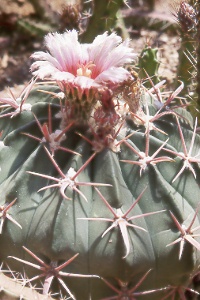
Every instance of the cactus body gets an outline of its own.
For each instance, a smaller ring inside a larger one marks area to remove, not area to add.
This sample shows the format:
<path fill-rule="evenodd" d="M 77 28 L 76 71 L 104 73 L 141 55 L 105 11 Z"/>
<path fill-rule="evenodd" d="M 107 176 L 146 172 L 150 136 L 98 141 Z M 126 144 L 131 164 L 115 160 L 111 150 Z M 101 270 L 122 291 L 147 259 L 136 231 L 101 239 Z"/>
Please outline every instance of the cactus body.
<path fill-rule="evenodd" d="M 44 186 L 52 184 L 52 181 L 26 172 L 29 171 L 57 177 L 56 170 L 45 151 L 42 144 L 22 134 L 27 132 L 36 136 L 40 135 L 36 122 L 32 114 L 24 111 L 22 114 L 10 120 L 5 119 L 0 122 L 5 134 L 1 147 L 1 205 L 17 197 L 17 202 L 12 208 L 11 212 L 14 219 L 22 226 L 22 230 L 14 224 L 7 220 L 0 238 L 1 246 L 1 259 L 7 262 L 11 268 L 18 271 L 22 270 L 21 264 L 17 261 L 7 258 L 8 255 L 35 262 L 21 247 L 25 246 L 47 262 L 53 261 L 62 262 L 68 259 L 75 254 L 79 254 L 68 272 L 84 274 L 94 274 L 104 278 L 117 278 L 131 286 L 135 284 L 148 270 L 152 269 L 142 286 L 142 290 L 158 289 L 170 285 L 187 285 L 190 276 L 199 260 L 199 253 L 190 244 L 186 243 L 180 260 L 178 259 L 179 245 L 165 247 L 178 238 L 179 234 L 169 212 L 170 211 L 183 223 L 188 217 L 192 218 L 199 200 L 199 187 L 192 173 L 188 169 L 172 184 L 173 179 L 182 166 L 182 162 L 177 158 L 172 162 L 162 162 L 156 165 L 149 164 L 140 176 L 140 167 L 120 160 L 138 161 L 138 156 L 125 144 L 121 144 L 121 150 L 116 153 L 109 149 L 103 149 L 81 173 L 77 179 L 81 182 L 107 183 L 113 185 L 99 188 L 101 193 L 115 210 L 119 209 L 125 213 L 142 191 L 146 189 L 140 200 L 129 216 L 164 210 L 158 214 L 137 219 L 132 223 L 143 228 L 148 232 L 129 227 L 128 232 L 130 247 L 130 252 L 124 259 L 126 248 L 118 226 L 101 238 L 110 223 L 105 221 L 82 220 L 78 218 L 113 218 L 112 214 L 93 187 L 84 186 L 79 188 L 87 199 L 88 203 L 77 193 L 67 188 L 66 195 L 73 200 L 63 199 L 58 188 L 48 189 L 38 192 Z M 61 145 L 76 150 L 82 157 L 60 151 L 55 151 L 55 158 L 65 174 L 70 167 L 78 170 L 93 152 L 92 147 L 80 137 L 74 133 L 81 128 L 74 128 L 67 133 L 67 137 Z M 78 299 L 88 299 L 88 295 L 92 294 L 92 299 L 102 299 L 107 296 L 112 295 L 112 291 L 99 279 L 73 279 L 67 278 L 66 281 Z M 171 137 L 164 147 L 182 152 L 175 116 L 167 116 L 157 121 L 157 126 Z M 126 142 L 134 148 L 144 152 L 147 138 L 142 127 L 138 132 L 133 122 L 129 121 L 126 126 L 126 135 L 134 133 Z M 32 110 L 41 122 L 47 121 L 48 103 L 44 96 L 36 100 L 38 92 L 34 91 L 30 96 L 30 102 L 34 103 Z M 149 138 L 149 149 L 151 155 L 159 148 L 166 139 L 164 134 L 154 131 Z M 187 125 L 183 124 L 183 133 L 188 139 L 188 148 L 192 137 L 192 132 Z M 53 127 L 60 121 L 54 116 L 60 107 L 55 101 L 52 105 L 53 117 Z M 35 276 L 39 272 L 33 268 L 24 266 L 28 277 Z M 196 149 L 200 142 L 199 135 L 195 140 Z M 194 166 L 199 179 L 199 166 Z M 153 299 L 159 299 L 160 295 L 155 294 Z M 158 156 L 166 154 L 162 149 Z M 194 225 L 199 226 L 198 219 Z"/>
<path fill-rule="evenodd" d="M 25 269 L 26 276 L 39 286 L 43 286 L 43 294 L 56 293 L 61 289 L 65 296 L 76 300 L 125 299 L 162 299 L 169 291 L 178 300 L 190 283 L 192 276 L 197 273 L 200 260 L 200 246 L 198 234 L 199 223 L 199 182 L 200 178 L 199 159 L 200 136 L 196 132 L 196 122 L 193 128 L 188 124 L 193 121 L 189 113 L 180 108 L 174 109 L 164 106 L 158 111 L 155 99 L 143 90 L 141 94 L 140 107 L 136 113 L 131 111 L 121 99 L 116 100 L 112 94 L 105 92 L 99 101 L 92 103 L 92 110 L 89 106 L 87 96 L 82 103 L 76 96 L 69 94 L 60 100 L 57 86 L 43 86 L 34 88 L 25 101 L 31 105 L 31 110 L 23 110 L 10 119 L 2 117 L 11 112 L 11 108 L 1 113 L 0 129 L 2 133 L 2 140 L 0 146 L 0 163 L 1 217 L 2 233 L 0 237 L 0 260 L 8 264 L 11 269 L 23 273 Z M 76 120 L 74 110 L 78 111 L 80 118 Z M 83 71 L 90 72 L 89 67 Z"/>
<path fill-rule="evenodd" d="M 155 85 L 157 83 L 159 82 L 158 72 L 159 64 L 160 64 L 158 60 L 158 50 L 159 49 L 155 48 L 150 47 L 152 46 L 146 45 L 144 49 L 142 51 L 139 57 L 138 66 L 140 68 L 139 73 L 141 79 L 147 79 L 149 75 Z M 145 86 L 149 88 L 152 86 L 148 80 L 147 81 L 145 84 Z"/>

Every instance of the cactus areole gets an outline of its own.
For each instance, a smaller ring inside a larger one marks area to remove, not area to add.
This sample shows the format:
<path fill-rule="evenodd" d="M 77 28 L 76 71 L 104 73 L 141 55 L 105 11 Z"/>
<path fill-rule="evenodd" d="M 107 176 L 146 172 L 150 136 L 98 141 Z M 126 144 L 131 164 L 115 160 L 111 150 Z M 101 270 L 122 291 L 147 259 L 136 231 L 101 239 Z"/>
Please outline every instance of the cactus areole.
<path fill-rule="evenodd" d="M 32 63 L 33 79 L 16 99 L 13 93 L 10 98 L 0 98 L 3 108 L 0 115 L 1 140 L 0 145 L 0 225 L 0 259 L 5 270 L 7 264 L 10 270 L 22 273 L 17 279 L 29 288 L 34 286 L 40 288 L 42 293 L 58 299 L 62 298 L 82 300 L 141 299 L 183 299 L 186 290 L 196 293 L 190 287 L 192 277 L 197 273 L 200 262 L 200 226 L 199 213 L 200 191 L 200 137 L 196 131 L 197 124 L 185 109 L 177 105 L 176 98 L 183 86 L 167 96 L 161 90 L 163 82 L 158 83 L 150 89 L 146 89 L 138 78 L 134 78 L 124 65 L 132 63 L 136 56 L 127 39 L 124 43 L 115 33 L 97 36 L 92 44 L 79 44 L 76 30 L 46 35 L 47 52 L 35 52 L 32 57 L 36 61 Z"/>

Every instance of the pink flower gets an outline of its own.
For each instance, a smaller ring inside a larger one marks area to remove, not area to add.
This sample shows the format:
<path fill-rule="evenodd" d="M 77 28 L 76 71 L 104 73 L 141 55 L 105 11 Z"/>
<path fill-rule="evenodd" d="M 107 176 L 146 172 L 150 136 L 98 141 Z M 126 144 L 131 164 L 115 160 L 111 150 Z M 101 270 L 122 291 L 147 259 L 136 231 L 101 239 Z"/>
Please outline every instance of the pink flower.
<path fill-rule="evenodd" d="M 97 89 L 104 87 L 108 87 L 112 89 L 120 85 L 130 77 L 130 73 L 125 69 L 123 67 L 124 64 L 132 62 L 136 55 L 129 46 L 129 40 L 122 42 L 122 38 L 113 33 L 109 35 L 107 33 L 97 36 L 91 44 L 80 44 L 78 41 L 78 34 L 76 30 L 72 30 L 62 34 L 56 33 L 50 33 L 45 37 L 45 41 L 48 52 L 35 52 L 32 56 L 36 61 L 32 64 L 31 69 L 36 76 L 40 79 L 49 79 L 57 82 L 63 91 L 77 88 L 82 94 L 84 90 Z"/>

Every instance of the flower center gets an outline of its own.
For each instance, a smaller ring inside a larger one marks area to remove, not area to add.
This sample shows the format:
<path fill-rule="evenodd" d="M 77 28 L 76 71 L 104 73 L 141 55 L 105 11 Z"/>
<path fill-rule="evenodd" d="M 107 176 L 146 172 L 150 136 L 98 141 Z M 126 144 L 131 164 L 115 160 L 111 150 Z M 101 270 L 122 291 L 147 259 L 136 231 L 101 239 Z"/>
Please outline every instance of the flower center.
<path fill-rule="evenodd" d="M 91 78 L 92 70 L 95 66 L 95 64 L 90 61 L 91 62 L 89 62 L 86 64 L 78 64 L 77 75 L 78 76 L 83 76 Z"/>

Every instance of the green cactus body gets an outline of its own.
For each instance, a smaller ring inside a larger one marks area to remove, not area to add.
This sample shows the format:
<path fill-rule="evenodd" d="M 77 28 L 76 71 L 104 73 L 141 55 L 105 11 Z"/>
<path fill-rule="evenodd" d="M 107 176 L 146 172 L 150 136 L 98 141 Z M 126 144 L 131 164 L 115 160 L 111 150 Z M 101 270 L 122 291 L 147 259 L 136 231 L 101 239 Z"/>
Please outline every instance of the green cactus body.
<path fill-rule="evenodd" d="M 132 288 L 148 270 L 152 269 L 140 288 L 141 292 L 171 286 L 187 286 L 190 276 L 196 269 L 199 263 L 199 252 L 186 241 L 181 258 L 179 259 L 179 244 L 166 247 L 170 243 L 177 239 L 180 235 L 170 215 L 170 210 L 180 222 L 188 225 L 195 213 L 199 199 L 199 191 L 198 180 L 200 175 L 198 165 L 194 166 L 197 180 L 189 170 L 185 170 L 172 184 L 173 179 L 181 168 L 183 163 L 180 159 L 175 157 L 174 161 L 148 164 L 141 167 L 121 160 L 138 161 L 138 155 L 128 148 L 127 143 L 139 151 L 145 152 L 148 135 L 144 133 L 145 129 L 141 126 L 137 127 L 132 120 L 127 120 L 124 131 L 126 136 L 132 133 L 134 134 L 120 145 L 120 151 L 115 152 L 107 147 L 95 155 L 93 159 L 88 165 L 78 176 L 78 182 L 106 183 L 113 186 L 102 186 L 98 189 L 115 211 L 125 213 L 144 190 L 142 197 L 128 215 L 128 217 L 137 216 L 147 213 L 161 211 L 160 213 L 143 217 L 127 222 L 141 227 L 147 231 L 128 226 L 127 231 L 130 249 L 128 254 L 119 226 L 115 227 L 101 238 L 102 234 L 113 222 L 97 220 L 100 218 L 115 219 L 93 186 L 82 186 L 78 187 L 87 199 L 87 201 L 78 193 L 67 188 L 65 193 L 71 200 L 64 199 L 60 193 L 59 187 L 50 188 L 37 192 L 44 187 L 56 183 L 47 178 L 35 175 L 27 172 L 33 172 L 59 178 L 55 167 L 42 146 L 49 147 L 48 143 L 40 143 L 22 133 L 28 133 L 38 137 L 42 135 L 31 112 L 23 112 L 14 118 L 1 120 L 1 128 L 3 132 L 3 140 L 1 144 L 1 206 L 17 198 L 16 202 L 9 211 L 12 216 L 22 227 L 21 229 L 8 219 L 3 226 L 3 233 L 0 237 L 1 249 L 1 260 L 7 262 L 11 269 L 21 271 L 25 268 L 26 275 L 30 278 L 41 273 L 32 267 L 25 265 L 7 256 L 12 256 L 37 263 L 21 246 L 28 248 L 47 263 L 54 261 L 62 263 L 77 253 L 80 255 L 68 266 L 67 272 L 79 274 L 94 274 L 106 279 L 115 285 L 114 277 L 125 283 Z M 84 164 L 94 151 L 89 143 L 75 133 L 77 131 L 89 137 L 88 130 L 74 127 L 67 132 L 67 138 L 62 142 L 62 146 L 72 149 L 81 154 L 81 156 L 58 150 L 55 153 L 54 158 L 65 174 L 71 167 L 76 171 Z M 164 148 L 182 152 L 179 132 L 177 127 L 176 118 L 172 115 L 167 115 L 159 119 L 156 123 L 158 129 L 164 131 L 167 135 L 153 129 L 149 136 L 149 157 L 163 144 L 169 136 L 169 138 Z M 62 277 L 77 299 L 89 299 L 89 295 L 94 299 L 101 299 L 113 295 L 113 291 L 100 278 L 69 278 Z M 33 112 L 41 123 L 49 121 L 47 115 L 49 98 L 44 93 L 38 99 L 38 91 L 33 91 L 29 97 Z M 192 139 L 192 131 L 187 124 L 181 121 L 183 134 L 188 148 Z M 59 109 L 59 103 L 51 102 L 53 128 L 58 126 L 59 120 L 56 116 Z M 200 137 L 196 136 L 193 150 L 198 151 Z M 162 157 L 168 155 L 167 151 L 161 150 L 156 157 Z M 160 292 L 155 292 L 153 299 L 160 299 Z M 199 226 L 198 217 L 193 226 Z M 122 140 L 123 136 L 119 134 L 117 140 Z M 148 294 L 140 297 L 148 300 Z M 96 218 L 96 220 L 87 220 L 83 218 Z M 156 109 L 151 106 L 151 111 Z"/>
<path fill-rule="evenodd" d="M 123 0 L 110 1 L 106 1 L 102 0 L 104 1 L 94 1 L 93 4 L 93 13 L 90 17 L 88 21 L 88 26 L 87 30 L 83 33 L 81 37 L 82 41 L 86 42 L 90 42 L 92 40 L 96 37 L 97 33 L 101 33 L 106 31 L 110 31 L 111 29 L 115 28 L 117 21 L 117 14 L 119 10 L 123 3 Z M 85 6 L 88 5 L 87 1 L 85 5 Z"/>
<path fill-rule="evenodd" d="M 62 296 L 77 300 L 146 299 L 159 300 L 171 295 L 175 299 L 180 299 L 190 284 L 192 278 L 198 271 L 200 261 L 199 214 L 199 200 L 200 165 L 199 153 L 200 137 L 196 132 L 196 121 L 193 129 L 193 121 L 189 113 L 181 108 L 169 107 L 171 101 L 177 92 L 170 96 L 167 105 L 160 103 L 158 110 L 156 97 L 151 96 L 138 85 L 141 93 L 135 93 L 136 86 L 130 84 L 131 76 L 128 81 L 124 80 L 121 90 L 127 88 L 126 98 L 130 96 L 129 101 L 124 101 L 121 94 L 107 88 L 99 89 L 97 94 L 82 92 L 74 87 L 74 93 L 63 94 L 63 85 L 61 85 L 62 96 L 57 86 L 43 85 L 33 88 L 26 98 L 26 105 L 8 109 L 1 112 L 0 131 L 2 131 L 0 147 L 0 192 L 1 231 L 0 238 L 0 261 L 8 264 L 11 270 L 25 274 L 28 279 L 43 290 L 43 294 L 56 293 L 55 298 L 62 299 L 58 294 L 61 288 Z M 90 76 L 94 67 L 90 61 L 86 65 L 78 63 L 77 72 Z M 132 112 L 129 104 L 136 94 L 141 96 L 136 112 Z M 119 50 L 128 51 L 126 43 Z M 120 71 L 127 76 L 127 72 L 120 67 Z M 84 97 L 84 103 L 79 100 Z"/>
<path fill-rule="evenodd" d="M 144 49 L 142 51 L 139 57 L 138 64 L 139 70 L 139 74 L 141 79 L 147 79 L 149 78 L 147 77 L 149 76 L 154 84 L 159 83 L 158 70 L 160 64 L 158 60 L 158 50 L 159 49 L 155 48 L 150 47 L 152 46 L 146 45 Z M 147 88 L 151 88 L 152 87 L 151 83 L 147 80 L 148 81 L 144 84 Z"/>

